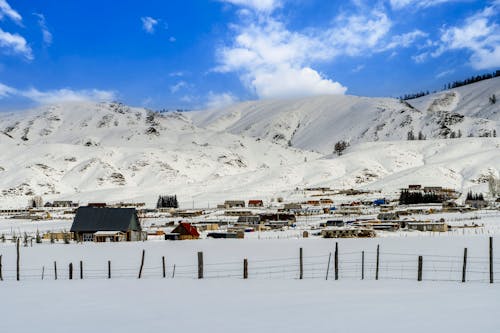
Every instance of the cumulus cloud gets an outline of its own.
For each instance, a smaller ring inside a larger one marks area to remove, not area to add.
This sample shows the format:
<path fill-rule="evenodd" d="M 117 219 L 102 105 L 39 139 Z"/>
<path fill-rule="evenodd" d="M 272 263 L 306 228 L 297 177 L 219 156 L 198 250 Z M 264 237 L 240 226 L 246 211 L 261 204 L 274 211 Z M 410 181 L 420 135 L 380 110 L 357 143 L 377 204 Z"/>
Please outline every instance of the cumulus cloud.
<path fill-rule="evenodd" d="M 5 17 L 7 17 L 19 24 L 23 23 L 22 22 L 22 16 L 16 11 L 10 7 L 10 6 L 6 0 L 0 0 L 0 20 L 1 20 Z"/>
<path fill-rule="evenodd" d="M 500 27 L 496 22 L 500 8 L 500 0 L 487 7 L 466 19 L 462 25 L 444 28 L 441 32 L 440 40 L 432 45 L 438 45 L 436 49 L 422 53 L 415 59 L 418 61 L 425 61 L 429 56 L 434 57 L 439 57 L 445 52 L 457 50 L 468 50 L 470 53 L 469 62 L 472 67 L 478 70 L 499 67 L 500 65 Z"/>
<path fill-rule="evenodd" d="M 320 95 L 333 94 L 344 94 L 347 89 L 339 83 L 328 79 L 309 67 L 294 68 L 287 65 L 282 65 L 272 70 L 258 70 L 252 80 L 252 84 L 256 91 L 257 95 L 261 98 L 281 98 Z"/>
<path fill-rule="evenodd" d="M 53 37 L 47 26 L 45 16 L 42 14 L 38 13 L 34 13 L 32 14 L 38 17 L 38 23 L 42 31 L 43 40 L 45 45 L 48 46 L 52 44 Z"/>
<path fill-rule="evenodd" d="M 144 17 L 141 17 L 142 25 L 143 30 L 150 34 L 153 34 L 155 31 L 155 27 L 159 22 L 159 20 L 148 16 Z"/>
<path fill-rule="evenodd" d="M 17 89 L 0 83 L 0 98 L 17 97 L 23 97 L 31 100 L 39 104 L 50 104 L 79 101 L 107 101 L 115 99 L 116 95 L 115 92 L 111 91 L 92 89 L 74 90 L 66 88 L 53 90 L 41 91 L 35 88 L 25 89 L 27 90 Z"/>
<path fill-rule="evenodd" d="M 33 55 L 31 47 L 28 44 L 25 38 L 18 34 L 13 34 L 3 31 L 0 27 L 0 46 L 6 53 L 13 54 L 17 54 L 22 55 L 25 59 L 29 60 L 33 60 Z"/>
<path fill-rule="evenodd" d="M 230 105 L 233 104 L 238 101 L 237 97 L 232 94 L 228 92 L 220 93 L 215 93 L 212 91 L 210 91 L 207 97 L 207 101 L 205 105 L 206 109 L 217 109 L 225 107 Z"/>
<path fill-rule="evenodd" d="M 348 88 L 314 69 L 316 63 L 330 61 L 339 56 L 360 56 L 402 47 L 408 47 L 418 38 L 426 34 L 418 30 L 390 38 L 387 37 L 393 23 L 381 9 L 374 9 L 349 15 L 342 14 L 333 19 L 331 24 L 325 28 L 310 28 L 303 31 L 292 31 L 275 15 L 262 14 L 254 8 L 254 13 L 245 13 L 239 24 L 232 25 L 234 36 L 232 43 L 217 50 L 218 65 L 215 70 L 222 73 L 233 72 L 238 73 L 243 83 L 259 97 L 264 98 L 316 95 L 321 94 L 344 94 Z M 231 1 L 236 4 L 240 1 Z M 244 1 L 247 7 L 249 2 Z"/>

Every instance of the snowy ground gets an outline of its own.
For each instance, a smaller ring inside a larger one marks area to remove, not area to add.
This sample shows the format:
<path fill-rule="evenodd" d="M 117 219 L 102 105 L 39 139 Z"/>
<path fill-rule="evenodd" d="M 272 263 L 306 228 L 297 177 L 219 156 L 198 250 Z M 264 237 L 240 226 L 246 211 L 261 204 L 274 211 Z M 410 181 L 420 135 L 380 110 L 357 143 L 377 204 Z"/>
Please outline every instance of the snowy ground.
<path fill-rule="evenodd" d="M 494 277 L 500 282 L 500 221 L 498 213 L 483 211 L 474 213 L 436 215 L 431 218 L 444 217 L 453 224 L 475 223 L 486 225 L 480 229 L 466 229 L 451 233 L 388 233 L 373 239 L 343 239 L 301 238 L 298 231 L 255 234 L 243 240 L 152 241 L 123 243 L 41 244 L 20 248 L 21 281 L 15 281 L 16 246 L 8 241 L 0 244 L 4 281 L 0 281 L 0 311 L 3 331 L 10 332 L 48 331 L 53 332 L 86 332 L 90 329 L 100 332 L 152 332 L 157 331 L 180 332 L 302 332 L 307 329 L 316 332 L 454 332 L 495 332 L 500 325 L 500 283 L 488 284 L 488 242 L 491 235 L 494 241 Z M 43 221 L 37 222 L 0 220 L 0 232 L 9 232 L 11 228 L 19 232 L 69 227 L 70 221 Z M 329 254 L 334 251 L 336 241 L 339 247 L 339 281 L 334 280 L 333 262 L 330 263 L 326 282 Z M 197 280 L 197 251 L 203 251 L 205 280 Z M 461 283 L 463 252 L 468 247 L 467 283 Z M 375 281 L 375 256 L 377 245 L 381 245 L 379 280 Z M 417 255 L 423 255 L 423 282 L 417 282 Z M 299 247 L 304 250 L 304 280 L 299 280 Z M 142 249 L 146 252 L 143 279 L 137 279 Z M 249 280 L 242 279 L 243 258 L 249 258 Z M 365 251 L 365 277 L 361 282 L 361 251 Z M 162 278 L 161 256 L 166 258 L 166 279 Z M 112 262 L 112 279 L 107 278 L 108 259 Z M 75 266 L 73 280 L 69 280 L 69 262 Z M 84 266 L 83 281 L 79 277 L 79 260 Z M 54 260 L 58 266 L 58 280 L 54 279 Z"/>
<path fill-rule="evenodd" d="M 499 326 L 500 292 L 498 285 L 483 285 L 396 281 L 312 281 L 202 280 L 117 280 L 85 281 L 63 281 L 29 282 L 20 285 L 13 282 L 0 283 L 2 323 L 2 330 L 6 332 L 86 332 L 90 330 L 100 332 L 293 332 L 371 332 L 375 333 L 400 332 L 410 333 L 415 332 L 496 332 Z"/>

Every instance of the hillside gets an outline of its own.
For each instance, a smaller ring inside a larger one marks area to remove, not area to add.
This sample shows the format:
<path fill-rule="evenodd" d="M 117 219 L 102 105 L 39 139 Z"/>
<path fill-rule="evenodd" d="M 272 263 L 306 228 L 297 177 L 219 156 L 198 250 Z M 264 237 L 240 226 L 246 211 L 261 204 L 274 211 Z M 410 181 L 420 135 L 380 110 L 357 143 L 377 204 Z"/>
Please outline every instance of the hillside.
<path fill-rule="evenodd" d="M 490 104 L 489 97 L 493 94 L 500 96 L 500 78 L 495 78 L 455 89 L 430 95 L 406 102 L 387 98 L 371 98 L 341 95 L 313 97 L 289 100 L 274 100 L 246 102 L 231 106 L 224 109 L 195 112 L 189 114 L 194 124 L 210 129 L 259 138 L 303 149 L 318 151 L 324 154 L 331 153 L 336 142 L 344 140 L 354 144 L 360 142 L 406 140 L 410 130 L 417 136 L 419 131 L 429 139 L 436 139 L 449 137 L 454 132 L 463 136 L 483 136 L 495 130 L 500 131 L 500 103 Z"/>
<path fill-rule="evenodd" d="M 83 102 L 46 106 L 20 112 L 0 114 L 0 207 L 22 207 L 32 195 L 42 195 L 44 200 L 69 199 L 82 202 L 135 200 L 153 205 L 159 194 L 177 194 L 183 207 L 201 207 L 212 206 L 226 199 L 274 198 L 280 196 L 291 198 L 303 195 L 294 189 L 312 186 L 330 186 L 336 188 L 367 188 L 382 191 L 383 195 L 395 196 L 398 189 L 411 183 L 447 186 L 463 190 L 486 190 L 486 178 L 491 174 L 499 177 L 500 153 L 500 138 L 479 137 L 499 129 L 498 106 L 483 102 L 489 95 L 499 90 L 499 79 L 493 79 L 403 103 L 392 99 L 345 96 L 326 96 L 292 100 L 245 102 L 225 109 L 184 113 L 173 112 L 157 113 L 116 103 L 91 103 Z M 333 145 L 339 140 L 348 140 L 351 144 L 343 156 L 332 155 Z M 406 141 L 409 130 L 416 132 L 421 130 L 429 140 Z M 444 133 L 459 130 L 464 134 L 461 139 L 443 139 Z"/>

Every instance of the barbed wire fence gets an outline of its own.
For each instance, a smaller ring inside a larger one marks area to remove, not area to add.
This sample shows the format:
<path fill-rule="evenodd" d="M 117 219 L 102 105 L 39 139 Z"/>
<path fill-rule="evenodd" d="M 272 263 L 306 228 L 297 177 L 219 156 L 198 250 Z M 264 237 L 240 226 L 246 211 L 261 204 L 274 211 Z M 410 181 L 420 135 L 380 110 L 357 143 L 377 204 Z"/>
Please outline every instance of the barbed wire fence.
<path fill-rule="evenodd" d="M 52 266 L 19 266 L 19 251 L 17 254 L 16 267 L 3 267 L 2 262 L 2 255 L 0 255 L 0 281 L 54 280 L 105 279 L 319 279 L 332 281 L 341 280 L 401 280 L 492 283 L 500 271 L 495 271 L 495 267 L 500 267 L 500 260 L 493 259 L 493 238 L 489 237 L 489 256 L 468 256 L 465 248 L 463 255 L 451 256 L 447 255 L 389 252 L 384 252 L 378 245 L 376 251 L 359 251 L 343 252 L 336 243 L 334 252 L 313 256 L 303 255 L 303 248 L 299 249 L 298 256 L 293 257 L 252 260 L 243 257 L 241 261 L 213 262 L 203 263 L 203 252 L 198 252 L 198 262 L 191 264 L 176 264 L 173 258 L 158 257 L 157 264 L 144 265 L 145 252 L 143 249 L 140 265 L 113 265 L 111 260 L 103 261 L 102 265 L 88 264 L 82 261 L 62 265 L 54 261 Z M 16 249 L 20 249 L 18 240 Z"/>

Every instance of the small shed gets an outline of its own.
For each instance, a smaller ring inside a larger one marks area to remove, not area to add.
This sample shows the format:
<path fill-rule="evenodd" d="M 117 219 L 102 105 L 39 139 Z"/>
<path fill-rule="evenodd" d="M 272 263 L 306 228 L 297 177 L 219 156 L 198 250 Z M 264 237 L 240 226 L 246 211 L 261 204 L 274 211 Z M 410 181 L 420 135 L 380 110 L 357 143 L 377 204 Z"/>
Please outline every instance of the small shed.
<path fill-rule="evenodd" d="M 200 235 L 196 227 L 193 226 L 189 223 L 185 222 L 181 222 L 174 230 L 172 230 L 171 234 L 179 234 L 178 239 L 182 240 L 193 239 L 198 239 Z"/>
<path fill-rule="evenodd" d="M 248 207 L 263 207 L 263 200 L 249 200 L 248 205 Z"/>
<path fill-rule="evenodd" d="M 245 201 L 241 200 L 226 200 L 224 204 L 225 207 L 228 208 L 244 208 L 245 206 Z"/>

